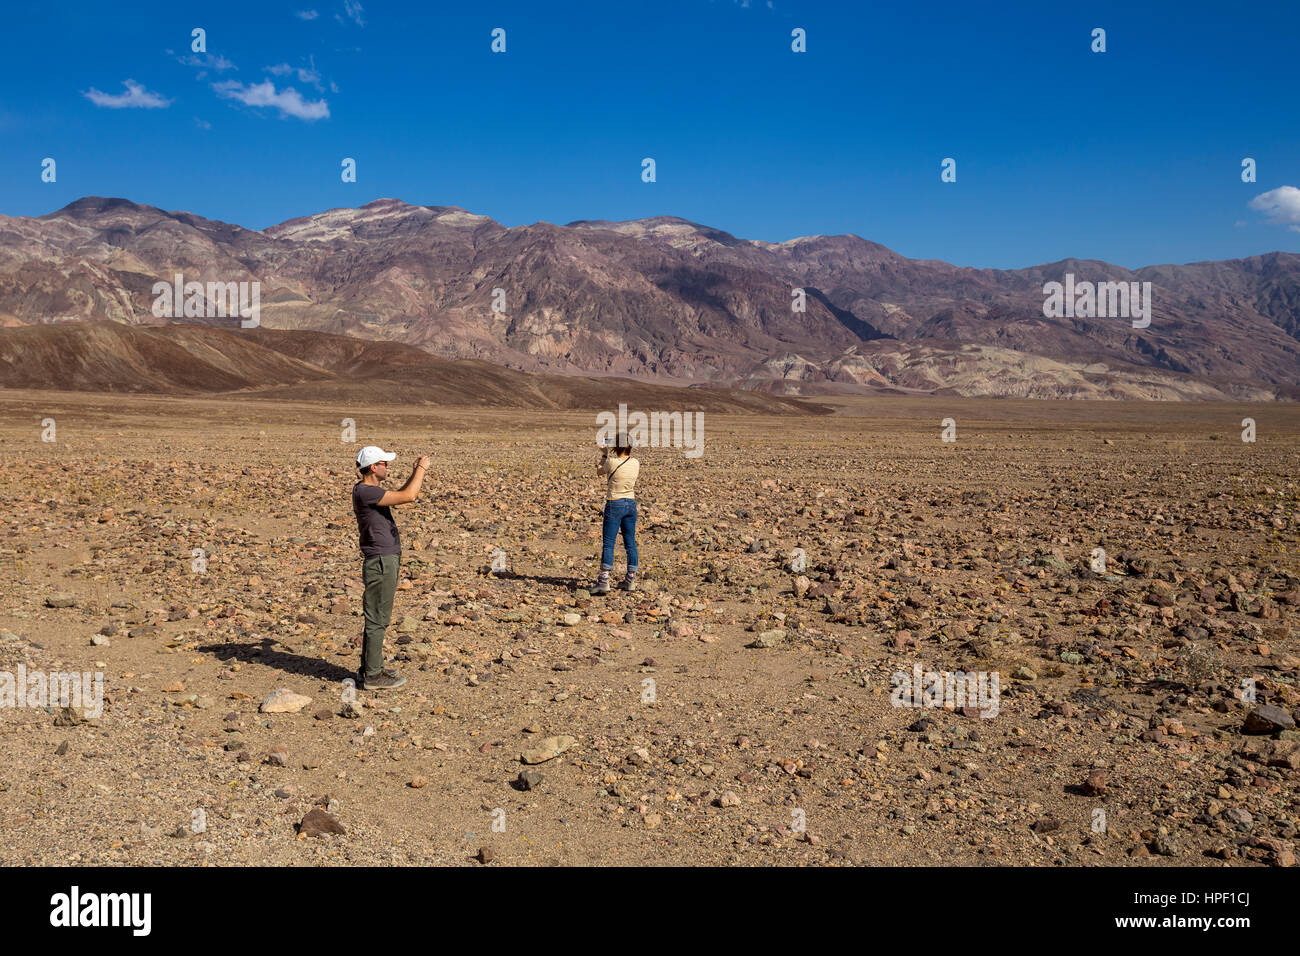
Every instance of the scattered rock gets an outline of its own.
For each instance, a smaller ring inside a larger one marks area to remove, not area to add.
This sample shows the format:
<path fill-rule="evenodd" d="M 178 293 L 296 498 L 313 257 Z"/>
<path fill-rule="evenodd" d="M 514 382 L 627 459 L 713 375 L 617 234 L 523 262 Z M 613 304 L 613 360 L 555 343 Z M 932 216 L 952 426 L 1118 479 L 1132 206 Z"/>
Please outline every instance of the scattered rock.
<path fill-rule="evenodd" d="M 345 834 L 346 830 L 334 815 L 321 808 L 312 808 L 298 825 L 298 834 L 305 837 L 315 837 L 330 833 Z"/>
<path fill-rule="evenodd" d="M 61 727 L 75 726 L 85 722 L 84 718 L 71 707 L 63 707 L 59 711 L 54 720 L 54 726 Z"/>
<path fill-rule="evenodd" d="M 524 764 L 539 764 L 555 758 L 567 751 L 576 745 L 576 740 L 572 737 L 565 735 L 546 737 L 540 741 L 537 747 L 523 751 L 520 758 Z"/>
<path fill-rule="evenodd" d="M 786 642 L 786 632 L 782 629 L 772 629 L 760 633 L 758 637 L 746 646 L 752 648 L 770 648 Z"/>
<path fill-rule="evenodd" d="M 1278 707 L 1271 705 L 1261 705 L 1253 710 L 1248 714 L 1242 727 L 1242 733 L 1257 735 L 1270 734 L 1295 728 L 1295 720 L 1289 713 Z"/>
<path fill-rule="evenodd" d="M 1172 835 L 1158 835 L 1153 842 L 1151 848 L 1157 855 L 1168 857 L 1180 856 L 1183 852 L 1181 846 Z"/>
<path fill-rule="evenodd" d="M 259 709 L 262 713 L 295 713 L 301 710 L 312 701 L 310 697 L 298 694 L 286 688 L 277 688 L 264 700 Z"/>
<path fill-rule="evenodd" d="M 1107 787 L 1107 776 L 1104 770 L 1093 770 L 1087 777 L 1082 785 L 1083 793 L 1088 796 L 1096 797 L 1100 797 L 1105 795 Z"/>

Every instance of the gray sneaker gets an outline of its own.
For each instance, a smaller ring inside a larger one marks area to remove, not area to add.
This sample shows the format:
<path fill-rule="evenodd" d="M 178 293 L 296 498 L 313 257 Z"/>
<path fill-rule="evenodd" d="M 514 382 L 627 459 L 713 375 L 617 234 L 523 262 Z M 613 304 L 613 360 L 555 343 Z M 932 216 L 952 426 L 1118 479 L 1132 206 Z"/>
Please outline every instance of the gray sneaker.
<path fill-rule="evenodd" d="M 362 677 L 359 686 L 363 691 L 393 689 L 402 687 L 408 679 L 391 671 L 382 671 L 379 675 L 371 677 Z"/>
<path fill-rule="evenodd" d="M 637 586 L 634 578 L 629 577 L 622 580 L 618 586 L 621 590 L 632 592 L 636 590 Z"/>

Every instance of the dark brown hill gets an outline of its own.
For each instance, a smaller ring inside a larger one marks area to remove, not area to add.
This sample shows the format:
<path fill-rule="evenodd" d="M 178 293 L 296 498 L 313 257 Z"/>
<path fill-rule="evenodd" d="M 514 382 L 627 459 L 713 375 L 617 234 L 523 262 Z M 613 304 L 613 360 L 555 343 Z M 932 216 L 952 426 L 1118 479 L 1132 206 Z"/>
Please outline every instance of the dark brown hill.
<path fill-rule="evenodd" d="M 50 326 L 0 329 L 0 388 L 175 394 L 237 393 L 244 398 L 513 407 L 544 409 L 616 409 L 621 401 L 634 410 L 696 410 L 723 413 L 748 411 L 765 414 L 828 414 L 828 408 L 788 398 L 726 388 L 682 388 L 622 379 L 531 374 L 476 360 L 443 360 L 401 343 L 369 341 L 304 330 L 230 329 L 180 325 L 135 327 L 111 323 L 67 323 Z"/>

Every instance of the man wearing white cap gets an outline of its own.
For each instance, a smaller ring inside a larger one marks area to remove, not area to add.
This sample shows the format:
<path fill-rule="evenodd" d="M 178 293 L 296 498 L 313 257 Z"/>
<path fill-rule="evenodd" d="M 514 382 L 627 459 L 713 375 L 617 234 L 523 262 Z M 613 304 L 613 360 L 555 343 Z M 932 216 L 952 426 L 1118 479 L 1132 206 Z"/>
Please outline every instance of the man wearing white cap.
<path fill-rule="evenodd" d="M 364 690 L 391 689 L 402 686 L 407 680 L 392 669 L 383 668 L 383 643 L 386 629 L 391 621 L 392 606 L 397 583 L 401 549 L 399 532 L 389 507 L 409 503 L 418 497 L 428 462 L 428 456 L 421 456 L 407 481 L 399 491 L 386 491 L 380 483 L 388 477 L 388 463 L 398 457 L 375 446 L 366 446 L 357 454 L 356 463 L 362 478 L 354 487 L 352 497 L 353 508 L 358 522 L 361 550 L 364 558 L 363 569 L 365 622 L 362 645 L 362 658 L 358 686 Z"/>

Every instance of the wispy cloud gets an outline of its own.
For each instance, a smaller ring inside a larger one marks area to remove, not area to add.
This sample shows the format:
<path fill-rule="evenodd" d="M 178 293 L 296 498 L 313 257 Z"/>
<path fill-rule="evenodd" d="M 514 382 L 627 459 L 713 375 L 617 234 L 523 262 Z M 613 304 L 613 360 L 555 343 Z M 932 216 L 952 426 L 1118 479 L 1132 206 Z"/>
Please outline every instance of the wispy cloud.
<path fill-rule="evenodd" d="M 292 86 L 277 93 L 274 83 L 268 80 L 261 83 L 246 85 L 232 80 L 213 84 L 212 88 L 222 97 L 232 99 L 252 107 L 272 107 L 278 110 L 282 118 L 291 117 L 311 121 L 330 117 L 326 100 L 306 101 Z"/>
<path fill-rule="evenodd" d="M 1300 232 L 1300 188 L 1288 185 L 1284 185 L 1254 198 L 1249 203 L 1250 208 L 1267 216 L 1270 224 L 1287 225 L 1290 230 Z"/>
<path fill-rule="evenodd" d="M 265 70 L 275 76 L 296 75 L 300 82 L 312 85 L 319 91 L 323 91 L 322 78 L 320 72 L 314 67 L 314 57 L 310 62 L 310 66 L 306 68 L 302 67 L 294 67 L 286 63 L 265 67 Z"/>
<path fill-rule="evenodd" d="M 131 79 L 124 80 L 125 93 L 108 94 L 92 88 L 82 94 L 98 106 L 111 109 L 134 108 L 166 108 L 172 101 L 146 89 Z"/>
<path fill-rule="evenodd" d="M 347 17 L 353 21 L 359 26 L 365 27 L 365 22 L 363 16 L 363 8 L 359 0 L 344 0 L 344 9 Z"/>
<path fill-rule="evenodd" d="M 210 130 L 212 127 L 211 123 L 195 116 L 195 124 L 199 129 Z"/>
<path fill-rule="evenodd" d="M 235 70 L 239 69 L 231 61 L 220 55 L 206 53 L 201 56 L 191 54 L 178 58 L 181 64 L 199 69 L 198 79 L 202 79 L 209 69 L 219 74 L 228 70 Z"/>
<path fill-rule="evenodd" d="M 303 10 L 295 11 L 294 15 L 300 19 L 306 21 L 310 21 L 316 19 L 319 15 L 318 11 L 313 9 L 309 10 Z"/>

